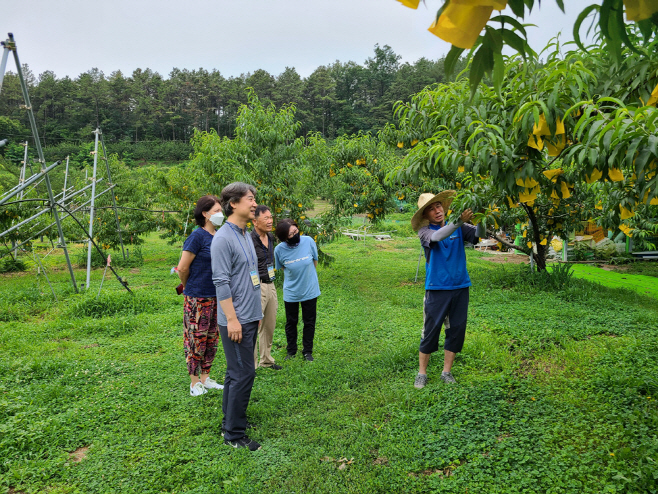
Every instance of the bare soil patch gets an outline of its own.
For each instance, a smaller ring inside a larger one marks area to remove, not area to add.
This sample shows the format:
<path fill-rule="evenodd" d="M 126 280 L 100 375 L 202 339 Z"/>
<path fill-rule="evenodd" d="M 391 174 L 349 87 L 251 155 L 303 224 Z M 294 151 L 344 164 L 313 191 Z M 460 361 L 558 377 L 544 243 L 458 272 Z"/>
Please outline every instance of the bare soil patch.
<path fill-rule="evenodd" d="M 88 449 L 89 451 L 89 446 L 84 446 L 86 447 L 81 447 L 76 449 L 76 450 L 69 454 L 69 456 L 70 460 L 74 463 L 78 463 L 85 459 L 87 455 Z"/>
<path fill-rule="evenodd" d="M 519 255 L 509 252 L 505 252 L 489 251 L 485 257 L 482 257 L 482 259 L 487 261 L 492 262 L 499 264 L 517 264 L 528 263 L 528 257 L 524 255 Z"/>
<path fill-rule="evenodd" d="M 536 376 L 541 373 L 551 375 L 564 371 L 565 367 L 563 364 L 555 362 L 540 360 L 531 360 L 523 359 L 518 370 L 518 374 L 522 376 Z"/>
<path fill-rule="evenodd" d="M 457 461 L 445 468 L 441 469 L 427 469 L 420 472 L 412 472 L 408 473 L 408 477 L 419 477 L 433 475 L 437 474 L 441 478 L 445 478 L 450 477 L 454 474 L 454 470 L 460 466 L 465 464 L 466 462 L 461 460 L 457 460 Z"/>

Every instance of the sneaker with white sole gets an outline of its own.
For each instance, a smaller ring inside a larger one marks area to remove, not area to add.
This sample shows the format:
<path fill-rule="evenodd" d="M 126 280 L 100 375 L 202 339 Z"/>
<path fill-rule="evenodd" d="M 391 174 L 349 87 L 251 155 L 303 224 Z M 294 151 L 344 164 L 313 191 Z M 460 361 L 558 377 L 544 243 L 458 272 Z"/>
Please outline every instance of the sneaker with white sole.
<path fill-rule="evenodd" d="M 259 443 L 245 435 L 241 438 L 236 440 L 225 440 L 224 443 L 237 449 L 240 448 L 247 448 L 251 451 L 256 451 L 262 448 Z"/>
<path fill-rule="evenodd" d="M 456 384 L 457 382 L 456 380 L 451 373 L 452 372 L 442 372 L 441 376 L 441 380 L 445 382 L 446 383 L 452 384 Z"/>
<path fill-rule="evenodd" d="M 211 389 L 224 389 L 224 386 L 218 383 L 212 379 L 211 378 L 207 378 L 202 384 L 203 386 L 206 390 Z"/>
<path fill-rule="evenodd" d="M 428 379 L 426 374 L 422 374 L 418 373 L 416 377 L 414 383 L 414 387 L 417 389 L 421 389 L 427 385 Z"/>
<path fill-rule="evenodd" d="M 197 382 L 192 386 L 190 386 L 190 395 L 193 396 L 199 396 L 204 394 L 208 392 L 201 382 Z"/>

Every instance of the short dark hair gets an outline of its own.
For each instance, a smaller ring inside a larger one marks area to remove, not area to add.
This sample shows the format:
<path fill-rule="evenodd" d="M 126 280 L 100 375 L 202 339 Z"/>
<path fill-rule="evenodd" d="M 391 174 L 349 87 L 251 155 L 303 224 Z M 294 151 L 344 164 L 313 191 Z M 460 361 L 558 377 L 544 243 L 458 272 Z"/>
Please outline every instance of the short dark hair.
<path fill-rule="evenodd" d="M 277 225 L 275 230 L 275 234 L 281 242 L 286 242 L 288 238 L 289 231 L 292 226 L 296 226 L 298 228 L 297 224 L 294 220 L 290 219 L 282 219 Z"/>
<path fill-rule="evenodd" d="M 194 217 L 197 224 L 202 227 L 206 224 L 206 219 L 203 215 L 203 213 L 208 211 L 213 208 L 216 204 L 220 203 L 220 199 L 213 195 L 207 195 L 198 199 L 194 211 Z"/>
<path fill-rule="evenodd" d="M 233 182 L 222 189 L 220 196 L 220 203 L 225 214 L 227 218 L 233 214 L 233 208 L 230 203 L 233 202 L 239 202 L 242 197 L 246 196 L 248 192 L 252 192 L 255 196 L 256 190 L 254 186 L 241 182 Z"/>
<path fill-rule="evenodd" d="M 255 210 L 255 218 L 258 218 L 262 213 L 271 211 L 269 207 L 265 205 L 258 205 Z"/>

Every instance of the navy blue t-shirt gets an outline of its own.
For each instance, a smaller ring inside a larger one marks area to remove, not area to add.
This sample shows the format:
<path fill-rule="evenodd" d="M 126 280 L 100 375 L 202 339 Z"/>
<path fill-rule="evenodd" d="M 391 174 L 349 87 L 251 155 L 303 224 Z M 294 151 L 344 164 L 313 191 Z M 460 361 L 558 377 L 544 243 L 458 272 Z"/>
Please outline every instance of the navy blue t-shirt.
<path fill-rule="evenodd" d="M 214 237 L 203 228 L 199 227 L 192 232 L 186 240 L 183 247 L 183 251 L 188 251 L 196 256 L 190 265 L 189 272 L 189 276 L 185 287 L 184 294 L 191 297 L 201 298 L 216 297 L 216 291 L 212 279 L 212 270 L 211 263 L 210 246 Z"/>

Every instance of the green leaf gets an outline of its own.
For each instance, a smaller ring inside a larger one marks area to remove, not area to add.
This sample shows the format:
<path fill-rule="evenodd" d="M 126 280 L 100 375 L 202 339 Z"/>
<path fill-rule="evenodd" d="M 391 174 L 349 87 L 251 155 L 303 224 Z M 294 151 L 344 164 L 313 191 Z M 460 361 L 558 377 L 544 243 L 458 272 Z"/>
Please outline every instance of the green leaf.
<path fill-rule="evenodd" d="M 459 48 L 452 45 L 450 50 L 446 56 L 444 62 L 444 68 L 446 76 L 450 76 L 454 70 L 455 66 L 464 50 L 463 48 Z"/>
<path fill-rule="evenodd" d="M 602 141 L 604 149 L 607 153 L 609 151 L 610 147 L 611 140 L 614 133 L 614 130 L 608 130 L 605 134 Z"/>
<path fill-rule="evenodd" d="M 524 35 L 522 36 L 527 39 L 527 33 L 525 28 L 523 24 L 513 17 L 505 15 L 497 15 L 499 16 L 492 17 L 489 21 L 498 22 L 504 25 L 506 23 L 510 24 Z M 503 27 L 501 30 L 505 28 Z M 523 16 L 518 16 L 521 17 Z"/>
<path fill-rule="evenodd" d="M 621 49 L 622 41 L 619 32 L 619 28 L 616 15 L 615 7 L 615 3 L 620 3 L 620 0 L 603 0 L 600 12 L 599 26 L 602 34 L 606 42 L 607 47 L 617 61 L 621 61 L 622 50 Z"/>
<path fill-rule="evenodd" d="M 657 153 L 658 143 L 658 137 L 654 134 L 652 134 L 648 136 L 647 146 L 650 151 L 654 156 L 658 157 L 658 151 Z"/>
<path fill-rule="evenodd" d="M 524 18 L 525 10 L 525 6 L 523 0 L 509 0 L 508 5 L 516 17 L 523 18 Z"/>
<path fill-rule="evenodd" d="M 645 19 L 645 20 L 637 22 L 636 23 L 646 43 L 648 44 L 650 40 L 653 33 L 654 25 L 651 19 Z"/>
<path fill-rule="evenodd" d="M 493 66 L 493 55 L 488 47 L 482 44 L 475 54 L 472 63 L 469 75 L 469 83 L 471 91 L 471 100 L 477 90 L 479 84 L 482 80 L 486 71 L 487 66 Z"/>
<path fill-rule="evenodd" d="M 491 48 L 493 55 L 493 62 L 492 79 L 496 93 L 502 98 L 501 92 L 505 71 L 505 65 L 502 53 L 503 42 L 499 32 L 495 30 L 487 28 L 487 33 L 492 41 Z"/>
<path fill-rule="evenodd" d="M 647 162 L 651 156 L 651 153 L 649 149 L 646 148 L 641 150 L 638 156 L 634 161 L 635 171 L 638 177 L 643 174 L 644 168 Z"/>
<path fill-rule="evenodd" d="M 583 10 L 578 16 L 574 24 L 573 30 L 573 34 L 574 40 L 580 49 L 586 52 L 587 51 L 581 40 L 580 35 L 580 31 L 582 24 L 587 17 L 594 11 L 600 11 L 600 6 L 596 5 L 590 5 Z"/>
<path fill-rule="evenodd" d="M 631 143 L 627 150 L 625 159 L 626 165 L 630 167 L 632 163 L 635 158 L 636 151 L 639 145 L 642 141 L 644 137 L 638 137 Z"/>
<path fill-rule="evenodd" d="M 621 2 L 618 2 L 617 8 L 615 9 L 614 14 L 611 18 L 611 32 L 615 37 L 619 39 L 632 51 L 640 55 L 645 55 L 645 53 L 637 48 L 631 41 L 627 34 L 626 27 L 623 17 L 624 11 Z"/>
<path fill-rule="evenodd" d="M 526 53 L 527 42 L 517 34 L 507 29 L 500 30 L 503 41 L 509 46 L 519 53 L 525 60 L 527 52 Z"/>
<path fill-rule="evenodd" d="M 602 120 L 596 120 L 587 131 L 588 137 L 587 142 L 588 146 L 592 141 L 594 139 L 598 137 L 597 134 L 599 128 L 607 123 L 606 121 L 601 119 Z"/>

